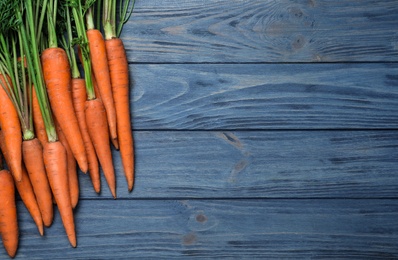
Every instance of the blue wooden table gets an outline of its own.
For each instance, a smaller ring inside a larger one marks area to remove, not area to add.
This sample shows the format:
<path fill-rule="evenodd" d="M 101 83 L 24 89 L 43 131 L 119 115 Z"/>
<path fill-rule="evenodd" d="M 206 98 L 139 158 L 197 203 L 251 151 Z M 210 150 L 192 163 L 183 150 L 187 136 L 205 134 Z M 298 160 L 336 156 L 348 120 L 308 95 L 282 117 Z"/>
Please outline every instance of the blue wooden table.
<path fill-rule="evenodd" d="M 252 258 L 275 259 L 319 258 L 398 259 L 398 1 L 348 0 L 250 0 L 137 0 L 134 14 L 126 25 L 122 37 L 125 43 L 130 64 L 132 116 L 136 149 L 136 184 L 133 193 L 127 192 L 118 152 L 114 151 L 117 179 L 117 200 L 112 199 L 103 179 L 101 195 L 94 194 L 88 175 L 80 174 L 81 196 L 75 214 L 78 244 L 77 248 L 70 248 L 57 210 L 53 224 L 41 238 L 23 203 L 18 203 L 20 234 L 20 244 L 16 259 L 45 259 L 194 258 Z M 0 259 L 8 258 L 1 246 Z"/>

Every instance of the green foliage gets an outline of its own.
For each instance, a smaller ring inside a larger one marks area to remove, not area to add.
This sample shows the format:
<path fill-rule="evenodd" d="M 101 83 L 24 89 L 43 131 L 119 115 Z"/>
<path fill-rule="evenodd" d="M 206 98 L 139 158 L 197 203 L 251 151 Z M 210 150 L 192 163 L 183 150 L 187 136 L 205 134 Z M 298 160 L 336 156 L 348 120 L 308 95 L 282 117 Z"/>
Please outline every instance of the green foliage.
<path fill-rule="evenodd" d="M 20 7 L 20 1 L 10 0 L 4 0 L 0 1 L 0 33 L 6 34 L 9 30 L 17 30 L 21 22 L 16 15 L 16 9 L 17 11 Z"/>

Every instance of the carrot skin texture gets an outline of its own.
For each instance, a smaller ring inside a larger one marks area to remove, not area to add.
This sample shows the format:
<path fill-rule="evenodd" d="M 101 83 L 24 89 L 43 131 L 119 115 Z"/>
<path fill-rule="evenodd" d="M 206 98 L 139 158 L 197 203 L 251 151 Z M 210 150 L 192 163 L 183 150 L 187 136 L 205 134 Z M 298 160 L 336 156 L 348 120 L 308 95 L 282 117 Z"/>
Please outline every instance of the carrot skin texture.
<path fill-rule="evenodd" d="M 79 199 L 79 185 L 77 172 L 76 161 L 74 157 L 70 147 L 64 134 L 57 120 L 54 121 L 56 129 L 56 130 L 58 137 L 59 140 L 64 147 L 66 152 L 67 158 L 67 170 L 68 176 L 69 190 L 71 201 L 72 208 L 75 208 L 78 203 Z"/>
<path fill-rule="evenodd" d="M 19 232 L 17 216 L 17 211 L 15 199 L 15 189 L 14 182 L 13 178 L 11 174 L 8 170 L 1 170 L 0 173 L 0 233 L 3 241 L 3 245 L 7 252 L 10 257 L 15 257 L 18 248 L 19 240 Z"/>
<path fill-rule="evenodd" d="M 67 172 L 67 157 L 65 149 L 61 143 L 59 141 L 55 142 L 51 142 L 47 143 L 44 147 L 43 156 L 47 174 L 52 191 L 61 216 L 62 221 L 69 241 L 72 247 L 76 247 L 77 242 L 76 239 L 75 225 L 74 220 L 73 211 L 70 198 L 69 189 L 68 177 Z"/>
<path fill-rule="evenodd" d="M 44 164 L 43 153 L 43 148 L 40 142 L 37 138 L 27 141 L 23 141 L 22 147 L 23 155 L 23 160 L 30 178 L 31 182 L 42 217 L 43 223 L 46 227 L 51 226 L 53 219 L 53 211 L 52 194 L 50 186 L 47 177 Z"/>
<path fill-rule="evenodd" d="M 92 142 L 88 132 L 87 127 L 85 115 L 85 104 L 87 97 L 85 83 L 85 79 L 72 79 L 72 91 L 73 103 L 76 114 L 81 132 L 85 147 L 87 156 L 88 166 L 88 170 L 95 192 L 99 193 L 101 188 L 100 184 L 101 184 L 100 180 L 99 165 L 97 156 Z"/>
<path fill-rule="evenodd" d="M 11 100 L 1 85 L 0 86 L 0 125 L 2 132 L 4 136 L 4 140 L 6 149 L 9 154 L 11 160 L 8 165 L 15 180 L 20 181 L 22 177 L 22 132 L 18 114 Z M 0 80 L 5 87 L 7 84 L 3 75 L 0 75 Z M 10 81 L 7 76 L 7 80 Z"/>
<path fill-rule="evenodd" d="M 116 198 L 116 183 L 114 170 L 112 157 L 109 140 L 109 135 L 105 109 L 100 99 L 95 99 L 93 100 L 87 100 L 85 104 L 85 111 L 86 121 L 88 132 L 92 141 L 99 160 L 104 173 L 105 178 L 107 182 L 113 197 Z"/>
<path fill-rule="evenodd" d="M 106 111 L 110 135 L 112 140 L 117 140 L 116 112 L 112 93 L 112 89 L 107 57 L 106 52 L 105 42 L 101 32 L 96 29 L 91 29 L 86 31 L 90 50 L 90 57 L 92 61 L 92 68 L 94 76 L 96 80 L 97 84 L 101 97 L 103 103 Z"/>
<path fill-rule="evenodd" d="M 109 67 L 111 78 L 113 95 L 115 104 L 117 119 L 117 124 L 118 140 L 121 157 L 129 191 L 133 190 L 134 180 L 134 146 L 130 115 L 129 92 L 129 81 L 128 64 L 122 39 L 116 38 L 105 41 Z"/>
<path fill-rule="evenodd" d="M 71 75 L 69 62 L 66 54 L 64 50 L 60 48 L 49 48 L 44 50 L 41 56 L 43 70 L 43 74 L 46 85 L 51 107 L 55 117 L 57 118 L 66 137 L 74 155 L 82 172 L 87 172 L 88 167 L 86 154 L 82 137 L 72 103 L 72 97 L 70 89 Z"/>
<path fill-rule="evenodd" d="M 32 185 L 30 181 L 29 176 L 24 165 L 22 167 L 22 177 L 21 181 L 16 181 L 15 184 L 19 194 L 21 198 L 33 219 L 36 225 L 41 236 L 43 236 L 44 233 L 43 222 L 39 206 L 36 199 Z"/>
<path fill-rule="evenodd" d="M 24 204 L 28 210 L 34 221 L 37 227 L 40 234 L 43 235 L 44 231 L 43 226 L 43 222 L 39 206 L 37 202 L 33 188 L 26 169 L 24 164 L 22 164 L 22 175 L 20 181 L 16 181 L 14 176 L 15 185 L 22 200 Z M 5 144 L 5 139 L 3 133 L 4 132 L 0 132 L 0 146 L 3 152 L 4 157 L 8 165 L 10 161 L 10 155 Z M 12 175 L 12 170 L 11 173 Z"/>
<path fill-rule="evenodd" d="M 41 112 L 39 104 L 34 86 L 32 89 L 32 110 L 34 127 L 35 131 L 35 135 L 39 140 L 43 148 L 48 141 L 48 138 L 43 118 Z"/>

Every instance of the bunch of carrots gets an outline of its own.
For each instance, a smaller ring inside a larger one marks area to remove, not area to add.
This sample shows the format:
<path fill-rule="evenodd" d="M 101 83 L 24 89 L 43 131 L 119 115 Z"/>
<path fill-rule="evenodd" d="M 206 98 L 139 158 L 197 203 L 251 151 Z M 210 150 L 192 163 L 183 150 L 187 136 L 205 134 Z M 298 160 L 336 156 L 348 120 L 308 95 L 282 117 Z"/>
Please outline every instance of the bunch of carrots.
<path fill-rule="evenodd" d="M 134 153 L 129 104 L 129 76 L 127 60 L 123 43 L 119 36 L 133 9 L 134 1 L 98 0 L 4 0 L 0 2 L 0 146 L 1 150 L 0 161 L 0 232 L 4 247 L 11 258 L 17 253 L 19 236 L 16 205 L 16 190 L 32 217 L 40 234 L 44 235 L 44 228 L 52 225 L 55 203 L 58 208 L 66 234 L 72 247 L 77 245 L 73 211 L 78 203 L 79 195 L 78 168 L 81 172 L 89 174 L 95 192 L 100 193 L 100 167 L 111 193 L 116 199 L 116 183 L 111 151 L 111 145 L 119 150 L 129 191 L 133 190 L 134 178 Z"/>

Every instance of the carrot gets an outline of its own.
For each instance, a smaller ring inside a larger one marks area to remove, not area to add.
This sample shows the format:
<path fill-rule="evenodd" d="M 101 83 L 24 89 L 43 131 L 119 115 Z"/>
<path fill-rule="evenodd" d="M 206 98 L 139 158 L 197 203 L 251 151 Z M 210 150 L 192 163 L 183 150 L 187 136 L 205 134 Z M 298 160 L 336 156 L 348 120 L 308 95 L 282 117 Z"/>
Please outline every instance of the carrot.
<path fill-rule="evenodd" d="M 26 169 L 24 165 L 22 165 L 22 177 L 21 181 L 16 181 L 15 183 L 19 194 L 23 202 L 28 210 L 34 221 L 36 225 L 41 236 L 43 236 L 44 232 L 43 227 L 43 222 L 39 206 L 37 202 L 29 176 Z"/>
<path fill-rule="evenodd" d="M 88 165 L 87 164 L 87 159 L 83 141 L 73 106 L 70 90 L 70 85 L 71 77 L 70 68 L 67 56 L 63 49 L 56 47 L 52 47 L 44 50 L 41 57 L 44 77 L 50 102 L 55 118 L 57 118 L 80 168 L 83 172 L 87 172 Z"/>
<path fill-rule="evenodd" d="M 86 121 L 88 132 L 93 143 L 96 152 L 103 170 L 105 178 L 108 184 L 110 190 L 114 198 L 116 198 L 116 183 L 111 151 L 109 141 L 109 132 L 107 124 L 106 115 L 105 109 L 100 99 L 94 99 L 92 100 L 87 100 L 85 104 L 85 111 Z"/>
<path fill-rule="evenodd" d="M 77 79 L 72 79 L 72 91 L 73 103 L 76 114 L 84 143 L 87 155 L 89 174 L 95 191 L 98 193 L 100 192 L 100 183 L 99 166 L 97 156 L 92 142 L 88 132 L 87 127 L 85 115 L 85 102 L 87 97 L 85 84 L 85 80 L 76 78 Z"/>
<path fill-rule="evenodd" d="M 75 208 L 78 203 L 79 197 L 79 185 L 76 165 L 76 161 L 64 134 L 57 120 L 54 120 L 55 125 L 57 133 L 59 140 L 64 147 L 66 152 L 67 158 L 67 168 L 68 176 L 69 190 L 71 201 L 72 208 Z"/>
<path fill-rule="evenodd" d="M 32 102 L 33 120 L 35 131 L 36 136 L 39 140 L 42 146 L 44 146 L 48 141 L 48 139 L 44 122 L 37 97 L 35 88 L 32 88 Z"/>
<path fill-rule="evenodd" d="M 13 258 L 16 254 L 18 248 L 19 238 L 19 233 L 17 217 L 17 212 L 15 200 L 15 190 L 13 178 L 9 171 L 5 170 L 1 170 L 0 173 L 0 233 L 2 238 L 3 244 L 9 256 Z"/>
<path fill-rule="evenodd" d="M 14 181 L 19 194 L 22 200 L 29 212 L 38 228 L 40 234 L 43 235 L 43 223 L 40 211 L 33 189 L 32 185 L 25 167 L 22 163 L 22 175 L 20 181 Z M 3 152 L 4 157 L 7 164 L 10 162 L 10 155 L 8 152 L 7 147 L 5 147 L 5 140 L 4 136 L 2 132 L 0 132 L 0 146 Z M 14 179 L 15 180 L 15 176 Z"/>
<path fill-rule="evenodd" d="M 53 212 L 52 195 L 50 187 L 48 181 L 44 165 L 43 156 L 43 148 L 40 142 L 37 138 L 27 141 L 23 141 L 22 145 L 23 157 L 24 162 L 30 178 L 37 201 L 40 210 L 44 225 L 48 227 L 52 224 L 53 218 Z"/>
<path fill-rule="evenodd" d="M 5 146 L 11 160 L 8 163 L 15 180 L 20 181 L 22 177 L 22 132 L 18 114 L 12 102 L 8 96 L 6 92 L 2 86 L 8 86 L 6 85 L 11 84 L 10 79 L 7 77 L 8 84 L 7 83 L 3 75 L 0 75 L 0 124 L 4 137 Z"/>
<path fill-rule="evenodd" d="M 106 52 L 105 43 L 102 34 L 99 30 L 95 29 L 90 29 L 86 31 L 90 50 L 90 57 L 92 61 L 92 67 L 95 79 L 98 85 L 99 92 L 104 105 L 106 111 L 110 134 L 111 140 L 117 140 L 117 135 L 116 114 L 114 102 L 112 94 L 111 79 L 110 79 L 108 63 Z"/>
<path fill-rule="evenodd" d="M 129 191 L 132 190 L 134 183 L 134 148 L 130 116 L 129 91 L 129 81 L 128 64 L 122 40 L 119 38 L 106 39 L 106 48 L 111 78 L 113 95 L 115 103 L 117 119 L 117 125 L 118 139 L 122 162 L 128 186 Z"/>
<path fill-rule="evenodd" d="M 65 149 L 59 141 L 47 143 L 44 147 L 43 156 L 49 182 L 57 205 L 60 212 L 61 218 L 69 241 L 72 247 L 76 247 L 76 236 L 74 220 L 73 211 L 71 203 L 68 184 L 67 167 L 67 158 Z"/>

